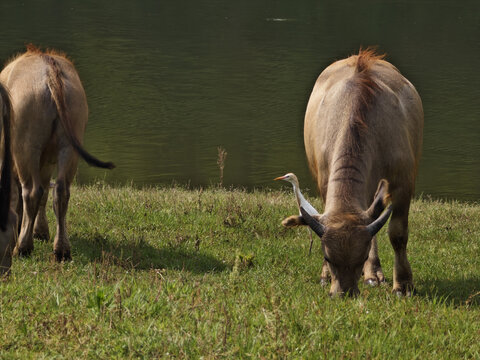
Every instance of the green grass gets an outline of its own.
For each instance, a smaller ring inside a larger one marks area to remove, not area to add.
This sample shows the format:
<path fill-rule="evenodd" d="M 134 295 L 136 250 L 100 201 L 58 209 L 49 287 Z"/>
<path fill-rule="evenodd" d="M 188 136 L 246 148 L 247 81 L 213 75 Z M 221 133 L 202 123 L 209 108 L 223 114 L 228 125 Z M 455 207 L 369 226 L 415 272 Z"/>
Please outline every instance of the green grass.
<path fill-rule="evenodd" d="M 10 279 L 0 283 L 0 359 L 57 358 L 180 358 L 197 359 L 264 358 L 459 359 L 480 358 L 480 205 L 419 199 L 413 203 L 410 216 L 409 254 L 418 293 L 414 298 L 399 298 L 391 294 L 393 252 L 384 229 L 379 233 L 379 251 L 388 285 L 376 288 L 360 287 L 361 295 L 353 299 L 330 299 L 326 288 L 319 285 L 322 256 L 318 239 L 314 244 L 312 254 L 308 256 L 309 239 L 305 229 L 283 229 L 280 224 L 283 218 L 297 212 L 292 191 L 261 191 L 250 193 L 239 190 L 227 191 L 222 189 L 188 190 L 177 187 L 139 190 L 99 185 L 73 188 L 68 215 L 68 225 L 72 249 L 73 262 L 56 264 L 52 252 L 52 244 L 35 241 L 35 250 L 30 258 L 15 258 Z M 52 234 L 54 229 L 54 217 L 50 210 L 49 215 Z"/>

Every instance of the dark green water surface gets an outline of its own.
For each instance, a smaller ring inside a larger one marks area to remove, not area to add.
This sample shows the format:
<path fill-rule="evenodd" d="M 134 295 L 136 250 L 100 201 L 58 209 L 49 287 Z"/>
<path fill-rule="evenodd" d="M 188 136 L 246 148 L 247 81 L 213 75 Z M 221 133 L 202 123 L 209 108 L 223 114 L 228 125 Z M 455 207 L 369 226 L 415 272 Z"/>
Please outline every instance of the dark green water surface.
<path fill-rule="evenodd" d="M 319 73 L 332 62 L 355 53 L 361 45 L 377 45 L 417 88 L 423 100 L 425 114 L 424 149 L 416 192 L 439 197 L 478 201 L 480 197 L 480 1 L 391 1 L 247 0 L 243 1 L 153 0 L 78 1 L 68 0 L 1 0 L 0 5 L 0 60 L 4 62 L 30 42 L 63 50 L 74 60 L 88 95 L 90 116 L 85 143 L 87 149 L 101 159 L 114 161 L 118 168 L 109 172 L 80 165 L 77 181 L 88 184 L 100 178 L 114 184 L 132 183 L 139 186 L 178 183 L 196 185 L 218 183 L 217 146 L 223 146 L 227 152 L 224 183 L 248 187 L 278 186 L 271 179 L 287 172 L 296 172 L 303 187 L 315 188 L 305 161 L 303 142 L 303 116 L 310 92 Z"/>

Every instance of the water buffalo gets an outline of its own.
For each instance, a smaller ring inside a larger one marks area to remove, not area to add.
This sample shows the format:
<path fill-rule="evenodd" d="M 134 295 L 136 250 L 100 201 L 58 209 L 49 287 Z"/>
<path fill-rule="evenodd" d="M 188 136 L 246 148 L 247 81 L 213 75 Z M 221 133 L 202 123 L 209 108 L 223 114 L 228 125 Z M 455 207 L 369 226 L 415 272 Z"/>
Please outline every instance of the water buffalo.
<path fill-rule="evenodd" d="M 10 92 L 13 111 L 15 115 L 12 127 L 12 152 L 23 200 L 23 212 L 20 233 L 14 253 L 27 256 L 33 249 L 33 234 L 41 238 L 49 239 L 49 232 L 45 209 L 51 176 L 56 165 L 57 169 L 56 181 L 53 190 L 53 206 L 57 221 L 57 230 L 54 242 L 54 251 L 58 261 L 70 258 L 70 246 L 66 231 L 66 215 L 70 193 L 70 186 L 76 172 L 79 154 L 89 165 L 110 169 L 115 166 L 111 163 L 102 162 L 88 153 L 82 146 L 83 137 L 88 118 L 88 107 L 85 93 L 79 77 L 72 63 L 63 54 L 53 51 L 42 51 L 30 44 L 25 53 L 18 56 L 8 63 L 0 74 L 0 79 Z"/>
<path fill-rule="evenodd" d="M 11 200 L 12 169 L 10 132 L 11 116 L 12 112 L 10 98 L 8 92 L 0 83 L 0 111 L 3 140 L 2 148 L 3 148 L 2 164 L 0 184 L 0 277 L 9 272 L 11 265 L 12 251 L 15 244 L 15 239 L 17 224 L 17 218 L 15 212 L 10 210 Z"/>
<path fill-rule="evenodd" d="M 393 279 L 393 291 L 398 294 L 411 295 L 413 288 L 412 274 L 406 251 L 408 235 L 408 216 L 421 152 L 423 132 L 423 110 L 421 100 L 414 86 L 394 67 L 371 49 L 366 49 L 358 54 L 331 64 L 318 77 L 308 103 L 304 126 L 304 141 L 309 166 L 316 180 L 325 208 L 322 216 L 292 216 L 282 221 L 285 226 L 304 225 L 308 223 L 321 238 L 325 260 L 324 267 L 330 273 L 332 282 L 330 294 L 358 294 L 358 280 L 363 272 L 365 281 L 373 285 L 384 281 L 376 244 L 375 234 L 387 220 L 392 211 L 388 232 L 395 255 Z M 388 201 L 392 201 L 389 209 L 381 215 Z"/>

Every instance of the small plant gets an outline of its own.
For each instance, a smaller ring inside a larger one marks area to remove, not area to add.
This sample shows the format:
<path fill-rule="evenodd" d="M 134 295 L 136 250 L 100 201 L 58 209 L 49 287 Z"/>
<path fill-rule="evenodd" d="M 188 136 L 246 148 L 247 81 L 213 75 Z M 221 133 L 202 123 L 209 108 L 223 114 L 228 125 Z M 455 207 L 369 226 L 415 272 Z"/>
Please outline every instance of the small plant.
<path fill-rule="evenodd" d="M 103 289 L 98 289 L 97 291 L 91 294 L 88 298 L 87 308 L 96 308 L 99 312 L 103 312 L 105 308 L 109 306 L 112 301 L 111 296 L 108 296 Z"/>
<path fill-rule="evenodd" d="M 217 165 L 219 166 L 220 172 L 220 180 L 219 184 L 221 188 L 223 185 L 223 173 L 225 165 L 227 154 L 226 150 L 222 147 L 219 147 L 217 148 L 218 152 Z"/>
<path fill-rule="evenodd" d="M 253 262 L 254 256 L 253 254 L 248 254 L 246 255 L 239 252 L 237 252 L 233 269 L 233 272 L 238 272 L 241 270 L 249 268 L 253 266 Z"/>

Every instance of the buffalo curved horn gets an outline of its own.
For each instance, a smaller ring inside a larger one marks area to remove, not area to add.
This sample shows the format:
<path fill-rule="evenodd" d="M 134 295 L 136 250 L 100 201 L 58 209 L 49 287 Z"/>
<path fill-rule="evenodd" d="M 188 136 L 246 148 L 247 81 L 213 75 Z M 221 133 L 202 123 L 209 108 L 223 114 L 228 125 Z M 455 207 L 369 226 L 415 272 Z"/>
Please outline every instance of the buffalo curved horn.
<path fill-rule="evenodd" d="M 300 211 L 305 222 L 317 235 L 321 238 L 325 232 L 325 226 L 312 217 L 303 207 L 300 207 Z"/>
<path fill-rule="evenodd" d="M 377 219 L 370 224 L 366 226 L 367 231 L 369 232 L 372 237 L 376 235 L 376 234 L 385 224 L 390 216 L 392 212 L 392 205 L 390 205 Z"/>

